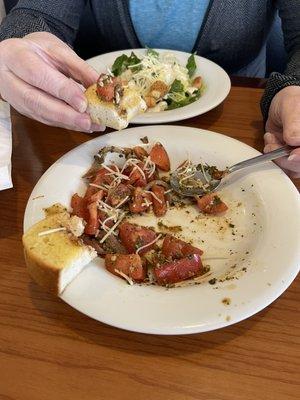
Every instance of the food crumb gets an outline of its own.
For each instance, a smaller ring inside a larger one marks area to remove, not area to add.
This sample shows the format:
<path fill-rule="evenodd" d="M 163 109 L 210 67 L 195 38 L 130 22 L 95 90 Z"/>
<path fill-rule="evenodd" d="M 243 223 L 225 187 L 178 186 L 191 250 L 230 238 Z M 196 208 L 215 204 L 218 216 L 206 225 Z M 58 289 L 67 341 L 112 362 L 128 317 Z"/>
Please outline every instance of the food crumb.
<path fill-rule="evenodd" d="M 230 316 L 226 316 L 226 320 L 227 322 L 230 321 L 231 317 Z"/>
<path fill-rule="evenodd" d="M 270 286 L 271 286 L 271 283 L 268 282 L 267 285 Z"/>
<path fill-rule="evenodd" d="M 229 298 L 223 298 L 222 301 L 223 304 L 226 305 L 230 305 L 231 303 L 231 299 Z"/>
<path fill-rule="evenodd" d="M 45 197 L 44 195 L 40 195 L 35 197 L 31 200 L 34 200 Z"/>
<path fill-rule="evenodd" d="M 213 278 L 209 280 L 209 284 L 212 285 L 214 285 L 216 282 L 217 281 L 216 278 Z"/>

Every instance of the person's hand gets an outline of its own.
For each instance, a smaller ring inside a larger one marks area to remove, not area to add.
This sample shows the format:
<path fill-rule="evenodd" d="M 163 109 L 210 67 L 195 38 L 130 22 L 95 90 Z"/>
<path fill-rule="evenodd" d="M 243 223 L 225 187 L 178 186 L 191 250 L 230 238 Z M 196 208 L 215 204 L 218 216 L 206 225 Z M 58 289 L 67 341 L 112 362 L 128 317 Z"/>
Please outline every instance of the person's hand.
<path fill-rule="evenodd" d="M 283 89 L 274 96 L 270 106 L 268 118 L 266 125 L 265 144 L 264 151 L 265 153 L 276 149 L 286 144 L 296 147 L 295 148 L 288 157 L 281 158 L 275 161 L 278 165 L 286 171 L 291 178 L 300 178 L 300 86 L 291 86 Z"/>
<path fill-rule="evenodd" d="M 36 32 L 28 35 L 21 39 L 8 39 L 0 42 L 0 96 L 22 114 L 49 125 L 57 126 L 73 130 L 86 131 L 104 130 L 103 126 L 92 124 L 90 116 L 86 113 L 87 103 L 82 88 L 79 83 L 86 87 L 94 83 L 99 75 L 83 60 L 74 53 L 66 44 L 50 33 L 44 32 Z"/>

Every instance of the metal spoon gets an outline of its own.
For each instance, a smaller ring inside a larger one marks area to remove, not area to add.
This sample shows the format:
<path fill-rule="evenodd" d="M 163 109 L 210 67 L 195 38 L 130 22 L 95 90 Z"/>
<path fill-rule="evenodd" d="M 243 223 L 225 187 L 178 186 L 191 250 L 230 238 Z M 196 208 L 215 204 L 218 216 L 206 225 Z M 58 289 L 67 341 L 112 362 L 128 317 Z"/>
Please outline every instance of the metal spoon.
<path fill-rule="evenodd" d="M 200 186 L 191 187 L 187 187 L 179 183 L 181 178 L 180 178 L 177 171 L 173 172 L 170 177 L 170 184 L 174 191 L 183 196 L 202 196 L 207 193 L 211 192 L 216 191 L 224 177 L 232 173 L 237 171 L 248 167 L 257 165 L 285 156 L 289 155 L 293 148 L 287 145 L 285 146 L 270 152 L 238 163 L 226 169 L 221 179 L 213 179 L 206 170 L 204 176 L 203 170 L 196 170 L 194 165 L 190 167 L 190 172 L 188 169 L 185 173 L 195 173 L 192 177 L 193 181 L 200 181 Z"/>

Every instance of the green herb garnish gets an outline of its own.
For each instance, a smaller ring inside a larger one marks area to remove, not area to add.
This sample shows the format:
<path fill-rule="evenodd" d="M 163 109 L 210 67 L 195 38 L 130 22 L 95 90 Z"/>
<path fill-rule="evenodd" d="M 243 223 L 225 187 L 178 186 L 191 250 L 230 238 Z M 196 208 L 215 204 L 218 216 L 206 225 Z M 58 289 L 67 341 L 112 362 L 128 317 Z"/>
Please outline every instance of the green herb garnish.
<path fill-rule="evenodd" d="M 184 86 L 180 80 L 175 79 L 172 84 L 170 88 L 169 93 L 175 93 L 173 92 L 179 93 L 184 91 Z"/>
<path fill-rule="evenodd" d="M 130 66 L 133 66 L 140 63 L 141 61 L 136 55 L 133 51 L 129 57 L 125 54 L 124 54 L 116 58 L 112 67 L 112 72 L 114 76 L 118 76 L 123 72 Z M 134 72 L 135 72 L 141 69 L 140 65 L 130 69 Z"/>
<path fill-rule="evenodd" d="M 192 53 L 188 59 L 186 66 L 187 70 L 188 68 L 189 77 L 191 78 L 194 74 L 196 70 L 197 66 L 196 65 L 194 54 L 193 55 Z"/>
<path fill-rule="evenodd" d="M 147 55 L 150 56 L 157 58 L 159 57 L 159 53 L 153 49 L 147 47 Z"/>

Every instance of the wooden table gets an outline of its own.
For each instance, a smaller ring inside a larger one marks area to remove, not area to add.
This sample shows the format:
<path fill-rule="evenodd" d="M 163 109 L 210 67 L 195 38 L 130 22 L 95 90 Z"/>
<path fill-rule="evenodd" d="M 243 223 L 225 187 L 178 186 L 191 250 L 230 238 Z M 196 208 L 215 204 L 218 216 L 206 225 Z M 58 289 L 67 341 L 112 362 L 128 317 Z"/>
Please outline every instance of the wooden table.
<path fill-rule="evenodd" d="M 14 145 L 13 150 L 13 176 L 14 188 L 0 193 L 0 395 L 0 400 L 92 400 L 96 399 L 127 400 L 143 399 L 182 400 L 198 399 L 211 400 L 287 400 L 300 398 L 299 375 L 299 343 L 300 329 L 299 306 L 300 294 L 299 277 L 278 300 L 261 312 L 245 321 L 218 331 L 187 336 L 154 336 L 132 333 L 113 328 L 94 321 L 74 310 L 57 298 L 47 294 L 30 280 L 25 269 L 21 245 L 22 221 L 27 199 L 34 185 L 46 169 L 64 153 L 94 136 L 76 132 L 70 132 L 45 126 L 14 113 L 13 118 Z M 182 125 L 194 126 L 220 132 L 238 139 L 260 150 L 263 148 L 263 126 L 259 109 L 259 101 L 263 90 L 252 81 L 257 87 L 240 86 L 246 82 L 234 81 L 239 85 L 233 87 L 229 96 L 224 103 L 209 113 L 183 122 Z"/>

